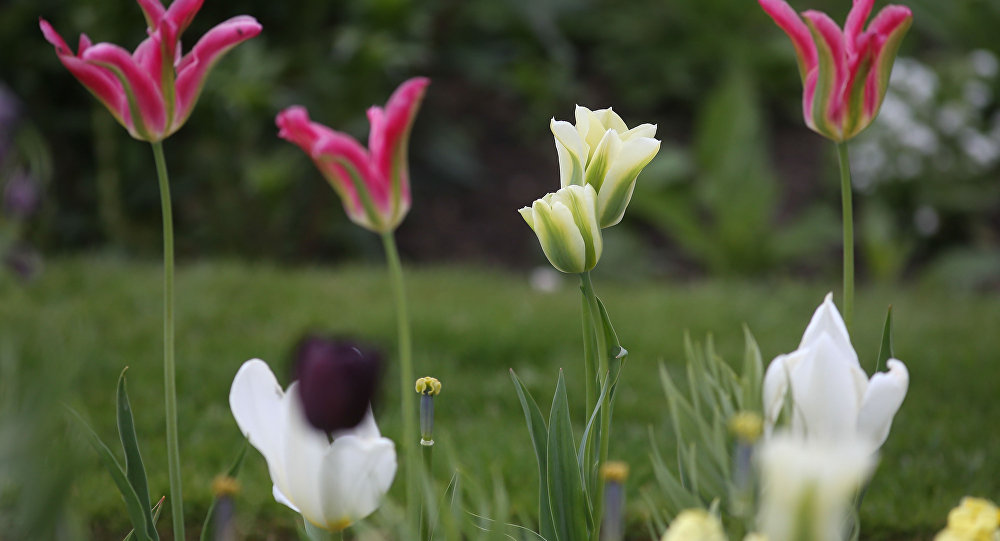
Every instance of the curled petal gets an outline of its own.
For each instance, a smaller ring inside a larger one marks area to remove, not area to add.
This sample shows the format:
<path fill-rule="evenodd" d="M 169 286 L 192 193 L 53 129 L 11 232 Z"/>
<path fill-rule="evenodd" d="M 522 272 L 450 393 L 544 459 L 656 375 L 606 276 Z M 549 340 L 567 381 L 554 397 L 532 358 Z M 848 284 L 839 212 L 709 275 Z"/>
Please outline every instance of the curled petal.
<path fill-rule="evenodd" d="M 426 89 L 430 82 L 426 77 L 416 77 L 406 81 L 392 94 L 386 104 L 385 109 L 373 108 L 368 111 L 371 124 L 369 139 L 369 148 L 373 164 L 381 177 L 391 183 L 391 194 L 400 198 L 400 202 L 408 207 L 410 200 L 410 191 L 406 155 L 410 130 Z"/>
<path fill-rule="evenodd" d="M 853 0 L 852 8 L 849 13 L 844 26 L 844 34 L 847 51 L 853 55 L 856 51 L 856 44 L 857 40 L 862 33 L 863 27 L 871 12 L 875 0 Z"/>
<path fill-rule="evenodd" d="M 379 180 L 377 174 L 372 170 L 367 151 L 352 137 L 332 130 L 331 134 L 318 140 L 312 147 L 309 152 L 317 166 L 321 170 L 342 199 L 346 211 L 351 219 L 364 227 L 378 231 L 384 230 L 387 225 L 384 218 L 392 213 L 390 209 L 377 203 L 388 201 L 388 186 Z"/>
<path fill-rule="evenodd" d="M 167 121 L 164 99 L 154 79 L 122 48 L 109 43 L 99 43 L 86 50 L 81 58 L 88 63 L 109 69 L 122 83 L 128 102 L 135 133 L 145 140 L 154 141 L 162 139 Z"/>
<path fill-rule="evenodd" d="M 660 147 L 660 141 L 649 137 L 634 137 L 622 144 L 621 149 L 607 173 L 599 191 L 597 200 L 598 218 L 602 228 L 610 227 L 619 223 L 623 217 L 632 196 L 638 176 L 656 155 Z"/>
<path fill-rule="evenodd" d="M 783 0 L 758 0 L 761 7 L 788 36 L 791 40 L 796 53 L 801 78 L 805 80 L 808 73 L 816 67 L 818 61 L 815 44 L 808 28 L 795 11 Z"/>
<path fill-rule="evenodd" d="M 806 11 L 803 15 L 816 43 L 818 64 L 816 85 L 813 98 L 812 109 L 809 113 L 818 132 L 837 141 L 843 140 L 841 122 L 843 111 L 843 92 L 847 82 L 848 68 L 843 35 L 836 23 L 825 14 L 817 11 Z"/>
<path fill-rule="evenodd" d="M 859 433 L 870 440 L 876 449 L 884 443 L 890 430 L 893 417 L 899 409 L 904 399 L 908 389 L 909 377 L 908 371 L 903 363 L 895 359 L 890 359 L 887 364 L 889 371 L 874 374 L 871 379 L 862 401 L 858 424 Z"/>
<path fill-rule="evenodd" d="M 565 121 L 558 121 L 553 118 L 550 122 L 550 129 L 554 135 L 557 152 L 559 158 L 560 174 L 560 183 L 561 187 L 584 184 L 584 173 L 588 157 L 589 149 L 575 126 Z"/>
<path fill-rule="evenodd" d="M 869 25 L 868 32 L 877 38 L 873 42 L 874 65 L 868 77 L 868 83 L 866 91 L 865 112 L 870 118 L 875 118 L 887 90 L 892 69 L 899 47 L 912 22 L 912 12 L 906 6 L 890 5 L 882 9 Z"/>
<path fill-rule="evenodd" d="M 180 126 L 186 121 L 201 91 L 208 72 L 223 55 L 240 43 L 256 36 L 261 32 L 262 26 L 251 16 L 237 16 L 215 26 L 201 38 L 188 54 L 183 57 L 177 67 L 176 88 L 176 98 L 177 106 L 175 111 L 174 126 Z"/>
<path fill-rule="evenodd" d="M 151 30 L 157 28 L 166 10 L 164 8 L 160 0 L 136 0 L 142 10 L 147 23 L 147 27 Z"/>
<path fill-rule="evenodd" d="M 166 12 L 164 18 L 172 22 L 176 28 L 178 36 L 185 31 L 203 4 L 203 0 L 173 0 Z"/>

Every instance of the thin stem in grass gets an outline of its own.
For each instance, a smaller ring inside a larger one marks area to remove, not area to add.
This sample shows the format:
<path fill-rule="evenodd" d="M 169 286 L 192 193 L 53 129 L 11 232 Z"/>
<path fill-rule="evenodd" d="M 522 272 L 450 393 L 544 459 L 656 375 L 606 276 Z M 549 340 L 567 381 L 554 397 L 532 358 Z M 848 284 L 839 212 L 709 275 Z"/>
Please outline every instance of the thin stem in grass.
<path fill-rule="evenodd" d="M 837 146 L 840 170 L 841 189 L 843 216 L 843 315 L 846 326 L 850 331 L 853 318 L 854 292 L 854 243 L 852 197 L 852 186 L 847 142 L 838 142 Z"/>
<path fill-rule="evenodd" d="M 608 350 L 600 308 L 589 272 L 580 273 L 582 290 L 588 306 L 583 315 L 585 326 L 590 325 L 596 339 L 596 354 L 597 378 L 595 382 L 600 389 L 603 385 L 603 380 L 609 377 Z M 607 462 L 609 450 L 610 436 L 610 393 L 604 393 L 600 406 L 601 410 L 600 418 L 601 422 L 598 470 Z M 596 493 L 591 495 L 594 499 L 594 516 L 599 517 L 603 514 L 603 480 L 597 487 Z M 599 526 L 595 526 L 594 534 L 596 538 L 600 530 Z"/>
<path fill-rule="evenodd" d="M 166 433 L 172 524 L 175 541 L 183 541 L 185 537 L 185 524 L 183 514 L 183 503 L 178 432 L 175 368 L 174 285 L 174 246 L 171 199 L 168 174 L 162 146 L 162 142 L 153 142 L 152 146 L 157 172 L 161 198 L 163 228 L 164 272 L 164 384 L 166 419 Z"/>
<path fill-rule="evenodd" d="M 402 438 L 406 481 L 406 511 L 410 524 L 418 528 L 419 466 L 415 447 L 417 443 L 416 415 L 413 401 L 409 399 L 414 380 L 412 361 L 412 348 L 408 312 L 401 263 L 392 231 L 381 235 L 388 266 L 396 306 L 400 371 L 400 394 L 403 434 Z"/>

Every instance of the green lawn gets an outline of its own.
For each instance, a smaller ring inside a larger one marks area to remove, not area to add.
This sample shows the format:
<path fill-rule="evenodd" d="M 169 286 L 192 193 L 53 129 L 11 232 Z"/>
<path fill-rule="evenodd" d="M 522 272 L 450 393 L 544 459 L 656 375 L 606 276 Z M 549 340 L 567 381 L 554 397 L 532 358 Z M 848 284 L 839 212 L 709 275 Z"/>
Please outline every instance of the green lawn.
<path fill-rule="evenodd" d="M 1000 297 L 913 288 L 861 288 L 857 299 L 855 344 L 868 370 L 877 351 L 886 304 L 894 304 L 896 354 L 910 367 L 911 388 L 883 451 L 881 465 L 863 504 L 865 538 L 927 538 L 942 526 L 948 509 L 965 493 L 1000 499 L 999 367 L 1000 353 Z M 582 396 L 579 294 L 570 279 L 558 293 L 533 293 L 525 276 L 460 265 L 408 269 L 417 375 L 436 375 L 444 384 L 437 402 L 437 441 L 452 452 L 471 475 L 486 481 L 496 471 L 507 481 L 514 515 L 533 516 L 535 494 L 533 453 L 507 369 L 514 367 L 546 410 L 558 369 L 564 367 L 579 417 Z M 130 394 L 153 493 L 162 495 L 168 489 L 162 415 L 161 320 L 161 275 L 159 265 L 86 257 L 51 261 L 41 278 L 26 286 L 0 281 L 0 392 L 0 448 L 13 446 L 18 418 L 41 411 L 62 415 L 63 409 L 43 406 L 65 402 L 80 411 L 109 443 L 115 440 L 113 388 L 121 368 L 129 365 Z M 286 385 L 288 351 L 305 330 L 321 329 L 394 348 L 395 326 L 387 278 L 381 267 L 356 266 L 289 269 L 227 262 L 188 262 L 178 269 L 177 343 L 179 404 L 186 512 L 194 534 L 210 499 L 209 482 L 231 459 L 242 439 L 228 409 L 228 388 L 240 363 L 255 356 L 267 360 Z M 742 360 L 744 322 L 754 332 L 766 360 L 795 348 L 809 317 L 832 284 L 699 281 L 690 283 L 650 282 L 611 283 L 605 275 L 595 283 L 630 354 L 616 409 L 611 455 L 631 463 L 630 492 L 633 519 L 638 523 L 644 510 L 636 488 L 650 484 L 647 427 L 669 448 L 664 399 L 656 374 L 659 361 L 681 367 L 685 331 L 699 341 L 711 333 L 721 354 L 734 363 Z M 74 423 L 59 423 L 63 431 L 40 438 L 77 474 L 68 497 L 70 506 L 96 538 L 120 539 L 128 528 L 120 498 Z M 295 515 L 272 500 L 264 459 L 251 450 L 237 502 L 241 530 L 251 539 L 273 539 L 268 532 L 289 530 Z M 385 435 L 399 434 L 396 368 L 390 362 L 376 416 Z M 0 473 L 19 470 L 16 455 L 0 453 Z M 447 476 L 448 464 L 438 459 L 439 476 Z M 0 511 L 14 504 L 0 499 Z"/>

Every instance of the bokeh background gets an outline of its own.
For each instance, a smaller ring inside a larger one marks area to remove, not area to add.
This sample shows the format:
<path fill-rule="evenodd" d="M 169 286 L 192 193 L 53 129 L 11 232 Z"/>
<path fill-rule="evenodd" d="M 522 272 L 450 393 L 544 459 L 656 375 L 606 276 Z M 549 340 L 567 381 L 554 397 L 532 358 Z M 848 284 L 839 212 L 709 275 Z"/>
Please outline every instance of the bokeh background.
<path fill-rule="evenodd" d="M 173 190 L 179 260 L 193 290 L 244 296 L 257 276 L 309 285 L 325 282 L 301 268 L 379 264 L 378 238 L 346 221 L 336 196 L 297 147 L 277 138 L 273 118 L 282 107 L 301 103 L 313 118 L 366 140 L 365 108 L 383 103 L 398 83 L 417 74 L 433 79 L 411 137 L 412 210 L 397 233 L 405 261 L 427 270 L 416 296 L 426 302 L 474 302 L 484 291 L 465 289 L 464 297 L 436 294 L 436 286 L 476 268 L 472 276 L 511 292 L 533 268 L 547 266 L 535 239 L 515 210 L 559 185 L 549 118 L 572 120 L 574 103 L 594 108 L 612 106 L 630 124 L 657 123 L 663 146 L 658 156 L 641 175 L 626 220 L 607 233 L 599 277 L 627 288 L 618 298 L 637 301 L 643 288 L 743 283 L 753 292 L 741 298 L 738 309 L 724 308 L 731 285 L 695 291 L 687 298 L 726 316 L 702 319 L 680 306 L 672 322 L 708 332 L 714 323 L 762 327 L 765 358 L 791 348 L 818 296 L 840 282 L 840 212 L 834 146 L 805 128 L 791 43 L 752 0 L 208 0 L 186 34 L 187 45 L 217 22 L 238 14 L 254 15 L 265 32 L 233 51 L 213 70 L 192 119 L 165 143 Z M 109 417 L 112 384 L 121 359 L 98 360 L 100 344 L 86 333 L 88 322 L 113 328 L 134 322 L 113 313 L 126 306 L 137 318 L 135 331 L 115 333 L 126 353 L 145 349 L 155 361 L 160 210 L 149 145 L 132 140 L 60 64 L 40 34 L 36 18 L 45 17 L 72 45 L 78 32 L 133 48 L 145 36 L 138 6 L 128 0 L 4 0 L 0 5 L 0 388 L 4 465 L 29 479 L 31 470 L 13 466 L 46 441 L 48 416 L 34 422 L 28 414 L 64 391 L 91 419 Z M 868 303 L 870 339 L 875 344 L 885 302 L 912 298 L 911 310 L 938 310 L 951 296 L 978 297 L 975 309 L 941 308 L 958 322 L 977 313 L 976 324 L 988 330 L 1000 286 L 1000 1 L 909 0 L 916 21 L 899 52 L 890 92 L 875 125 L 852 142 L 859 280 L 875 300 Z M 456 338 L 464 329 L 488 334 L 517 304 L 484 304 L 496 313 L 481 327 L 454 314 L 428 315 L 427 329 L 437 329 L 453 349 L 426 352 L 447 359 L 478 355 L 508 366 L 521 357 L 513 330 L 481 344 Z M 788 302 L 798 310 L 784 320 L 754 310 L 767 301 L 769 283 L 823 284 L 806 292 L 789 285 Z M 320 310 L 275 330 L 259 347 L 281 357 L 303 328 L 321 321 Z M 100 538 L 113 518 L 114 498 L 95 504 L 97 518 L 77 520 Z M 214 303 L 191 304 L 189 326 L 212 325 L 227 317 Z M 87 376 L 88 366 L 51 358 L 86 343 L 95 361 L 109 364 Z M 842 22 L 848 0 L 794 0 L 795 9 L 823 9 Z M 931 521 L 886 520 L 885 535 L 927 534 Z M 299 293 L 273 291 L 245 307 L 276 316 L 283 300 Z M 372 326 L 341 324 L 391 343 L 391 317 L 372 316 Z M 378 281 L 348 270 L 374 297 L 355 296 L 352 313 L 368 302 L 380 302 Z M 38 502 L 81 497 L 52 486 L 36 486 Z M 680 362 L 680 335 L 649 347 Z M 77 459 L 61 453 L 38 467 L 72 470 Z M 967 354 L 985 363 L 997 357 L 996 347 Z M 82 398 L 93 384 L 109 395 L 92 403 Z M 218 369 L 219 386 L 224 394 L 233 363 Z M 155 369 L 135 369 L 157 393 Z M 85 487 L 110 491 L 98 473 Z M 741 335 L 721 347 L 741 353 Z M 535 287 L 548 288 L 551 276 L 537 274 Z M 548 373 L 538 375 L 539 392 L 548 392 Z M 942 516 L 951 502 L 935 503 L 929 510 Z M 98 422 L 98 432 L 113 437 L 113 425 Z M 158 408 L 159 396 L 135 399 Z M 575 304 L 570 286 L 560 302 Z M 196 351 L 213 356 L 219 343 Z M 559 356 L 538 344 L 537 355 Z"/>

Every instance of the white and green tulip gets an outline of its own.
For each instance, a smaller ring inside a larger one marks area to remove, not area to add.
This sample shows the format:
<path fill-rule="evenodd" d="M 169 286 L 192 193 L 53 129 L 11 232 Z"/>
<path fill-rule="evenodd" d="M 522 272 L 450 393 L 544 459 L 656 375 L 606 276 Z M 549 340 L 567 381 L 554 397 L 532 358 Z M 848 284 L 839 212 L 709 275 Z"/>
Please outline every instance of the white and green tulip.
<path fill-rule="evenodd" d="M 661 142 L 654 138 L 657 125 L 643 124 L 629 129 L 622 119 L 610 108 L 593 111 L 581 106 L 576 106 L 576 126 L 564 121 L 551 120 L 550 127 L 554 135 L 559 158 L 561 187 L 591 185 L 597 193 L 597 210 L 598 220 L 601 228 L 613 226 L 620 222 L 631 198 L 638 175 L 657 153 Z"/>
<path fill-rule="evenodd" d="M 597 208 L 598 194 L 593 186 L 570 185 L 537 200 L 529 207 L 520 208 L 519 212 L 535 233 L 547 258 L 556 269 L 566 273 L 581 273 L 593 269 L 600 258 L 603 247 L 602 237 L 597 218 Z"/>

